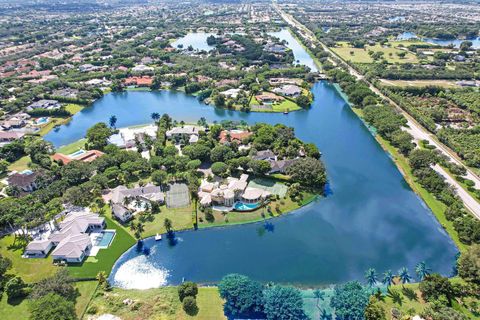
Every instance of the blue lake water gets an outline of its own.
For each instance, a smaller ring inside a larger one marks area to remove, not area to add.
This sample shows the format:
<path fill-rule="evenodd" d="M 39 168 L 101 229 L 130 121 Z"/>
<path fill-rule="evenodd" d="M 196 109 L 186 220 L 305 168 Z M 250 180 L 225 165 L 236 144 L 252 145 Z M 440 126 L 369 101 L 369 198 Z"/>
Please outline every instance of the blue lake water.
<path fill-rule="evenodd" d="M 269 32 L 268 34 L 276 37 L 287 42 L 287 46 L 292 50 L 294 57 L 296 63 L 308 66 L 313 72 L 319 71 L 314 62 L 308 53 L 295 38 L 291 34 L 288 29 L 282 29 L 281 31 L 275 32 Z"/>
<path fill-rule="evenodd" d="M 113 285 L 130 288 L 143 288 L 180 283 L 183 278 L 202 283 L 216 282 L 224 275 L 233 272 L 243 273 L 262 281 L 275 281 L 307 286 L 338 283 L 353 279 L 362 279 L 366 268 L 375 267 L 379 273 L 391 268 L 394 272 L 405 265 L 413 272 L 414 265 L 423 259 L 435 271 L 447 275 L 451 272 L 457 249 L 426 206 L 408 186 L 394 164 L 331 84 L 319 81 L 312 90 L 315 97 L 311 110 L 287 114 L 245 113 L 223 110 L 201 104 L 193 97 L 173 92 L 130 92 L 109 94 L 74 116 L 71 122 L 45 137 L 57 146 L 70 143 L 84 136 L 86 129 L 98 121 L 107 121 L 112 114 L 117 115 L 119 127 L 151 122 L 150 117 L 151 112 L 168 113 L 176 120 L 195 121 L 204 116 L 209 122 L 222 119 L 244 120 L 251 124 L 256 122 L 281 123 L 294 127 L 299 138 L 316 144 L 322 151 L 328 174 L 332 194 L 289 215 L 262 223 L 177 233 L 178 243 L 170 247 L 167 241 L 156 242 L 151 238 L 144 243 L 150 248 L 150 256 L 139 253 L 133 248 L 125 253 L 115 265 L 110 277 Z"/>
<path fill-rule="evenodd" d="M 188 48 L 186 47 L 192 46 L 194 50 L 198 50 L 200 51 L 202 50 L 209 51 L 215 47 L 213 46 L 208 45 L 206 39 L 210 36 L 215 34 L 211 33 L 193 32 L 192 32 L 190 33 L 189 33 L 183 37 L 178 39 L 172 43 L 172 47 L 177 48 L 179 44 L 180 45 L 183 45 L 184 50 Z"/>
<path fill-rule="evenodd" d="M 75 115 L 71 122 L 44 136 L 57 147 L 79 140 L 93 124 L 100 121 L 108 122 L 110 115 L 116 115 L 118 127 L 150 123 L 151 112 L 167 113 L 177 120 L 193 122 L 204 116 L 209 122 L 225 120 L 244 120 L 251 124 L 258 122 L 283 123 L 294 128 L 297 135 L 302 140 L 315 143 L 322 152 L 330 183 L 331 195 L 288 215 L 262 223 L 177 233 L 177 244 L 171 247 L 165 239 L 156 243 L 153 238 L 145 240 L 145 246 L 151 249 L 148 256 L 132 248 L 117 261 L 110 276 L 113 285 L 128 288 L 147 288 L 170 284 L 177 284 L 186 279 L 202 283 L 214 283 L 230 272 L 242 273 L 262 281 L 272 281 L 307 286 L 334 284 L 353 279 L 363 279 L 364 271 L 373 266 L 379 273 L 391 268 L 394 272 L 406 265 L 413 274 L 414 265 L 423 260 L 436 272 L 449 276 L 458 250 L 426 206 L 408 186 L 392 161 L 332 85 L 326 82 L 318 82 L 312 89 L 315 99 L 310 110 L 294 112 L 287 115 L 267 113 L 245 113 L 214 108 L 201 103 L 194 97 L 172 91 L 111 93 L 105 96 Z"/>
<path fill-rule="evenodd" d="M 397 40 L 403 40 L 418 39 L 427 42 L 443 46 L 448 46 L 453 44 L 454 48 L 459 48 L 462 42 L 467 41 L 471 41 L 472 43 L 472 48 L 475 49 L 479 49 L 480 47 L 480 37 L 472 39 L 465 40 L 457 39 L 443 40 L 439 39 L 427 38 L 422 38 L 418 37 L 415 33 L 409 32 L 405 32 L 397 36 Z"/>

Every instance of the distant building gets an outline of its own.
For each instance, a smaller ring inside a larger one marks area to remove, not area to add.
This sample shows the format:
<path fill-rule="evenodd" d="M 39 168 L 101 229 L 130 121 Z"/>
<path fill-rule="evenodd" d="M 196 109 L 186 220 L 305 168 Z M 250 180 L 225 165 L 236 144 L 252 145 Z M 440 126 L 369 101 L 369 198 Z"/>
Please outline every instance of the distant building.
<path fill-rule="evenodd" d="M 59 109 L 61 106 L 60 102 L 56 100 L 48 100 L 44 99 L 35 102 L 29 105 L 27 108 L 29 111 L 38 109 L 51 110 Z"/>
<path fill-rule="evenodd" d="M 100 157 L 105 154 L 104 153 L 98 150 L 89 150 L 82 153 L 78 155 L 72 156 L 71 156 L 60 153 L 55 153 L 52 157 L 53 161 L 60 162 L 65 165 L 74 160 L 85 162 L 91 162 Z"/>
<path fill-rule="evenodd" d="M 38 172 L 33 172 L 29 170 L 23 172 L 11 174 L 7 179 L 9 186 L 15 187 L 25 192 L 30 192 L 34 191 L 37 187 L 36 180 L 38 178 L 39 174 Z"/>
<path fill-rule="evenodd" d="M 291 97 L 295 97 L 299 96 L 302 92 L 302 88 L 296 85 L 292 85 L 288 84 L 289 85 L 284 85 L 279 88 L 276 88 L 272 90 L 273 92 L 287 96 Z"/>

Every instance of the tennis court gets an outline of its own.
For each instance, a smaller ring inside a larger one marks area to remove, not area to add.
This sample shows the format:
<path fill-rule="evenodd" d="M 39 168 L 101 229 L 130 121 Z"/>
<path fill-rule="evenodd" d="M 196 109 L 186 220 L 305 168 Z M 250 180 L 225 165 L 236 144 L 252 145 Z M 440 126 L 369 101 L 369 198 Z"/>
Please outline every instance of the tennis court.
<path fill-rule="evenodd" d="M 181 184 L 178 183 L 170 185 L 168 190 L 166 193 L 166 204 L 168 208 L 179 208 L 188 206 L 190 203 L 189 190 L 187 185 L 185 184 Z"/>
<path fill-rule="evenodd" d="M 256 178 L 249 182 L 248 187 L 251 187 L 261 189 L 270 192 L 271 194 L 278 195 L 283 198 L 286 194 L 288 190 L 288 187 L 284 184 L 278 182 L 274 180 L 265 178 Z"/>

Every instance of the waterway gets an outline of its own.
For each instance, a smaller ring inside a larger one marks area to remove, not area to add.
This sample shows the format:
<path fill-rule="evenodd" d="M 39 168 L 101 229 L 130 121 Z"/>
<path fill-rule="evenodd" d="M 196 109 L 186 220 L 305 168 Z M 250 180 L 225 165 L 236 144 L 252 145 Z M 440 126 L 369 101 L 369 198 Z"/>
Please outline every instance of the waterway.
<path fill-rule="evenodd" d="M 208 37 L 215 34 L 211 33 L 197 32 L 191 32 L 184 36 L 174 41 L 172 44 L 173 47 L 176 48 L 180 45 L 186 50 L 190 45 L 194 50 L 203 51 L 201 50 L 209 51 L 215 48 L 214 46 L 208 45 L 207 40 Z"/>
<path fill-rule="evenodd" d="M 354 279 L 362 280 L 365 270 L 373 266 L 379 273 L 391 269 L 395 272 L 405 265 L 413 274 L 414 264 L 424 260 L 435 272 L 450 275 L 457 251 L 456 247 L 426 206 L 408 186 L 391 159 L 382 149 L 368 130 L 351 110 L 334 86 L 326 82 L 317 82 L 312 89 L 315 98 L 311 109 L 288 114 L 246 113 L 218 109 L 202 104 L 194 97 L 178 92 L 163 91 L 155 92 L 129 92 L 108 94 L 74 116 L 70 123 L 49 133 L 45 138 L 57 146 L 73 142 L 84 136 L 88 128 L 98 121 L 108 122 L 110 115 L 117 115 L 117 127 L 149 123 L 151 112 L 167 113 L 177 120 L 193 122 L 204 116 L 209 122 L 225 120 L 244 120 L 251 124 L 258 122 L 283 123 L 294 128 L 297 136 L 304 141 L 315 143 L 322 152 L 330 182 L 331 194 L 291 214 L 262 223 L 177 233 L 177 243 L 172 246 L 166 241 L 145 240 L 145 246 L 151 249 L 148 256 L 132 248 L 117 261 L 110 276 L 113 285 L 126 288 L 147 288 L 179 283 L 184 279 L 205 283 L 217 282 L 226 274 L 233 272 L 243 273 L 261 281 L 272 281 L 307 286 L 335 284 Z"/>
<path fill-rule="evenodd" d="M 409 32 L 405 32 L 397 36 L 397 40 L 413 40 L 417 39 L 426 42 L 436 44 L 442 46 L 447 46 L 452 45 L 456 48 L 459 48 L 462 42 L 467 41 L 471 41 L 472 43 L 472 48 L 475 49 L 479 49 L 480 47 L 480 37 L 472 39 L 454 39 L 444 40 L 440 39 L 428 38 L 418 37 L 415 33 Z"/>

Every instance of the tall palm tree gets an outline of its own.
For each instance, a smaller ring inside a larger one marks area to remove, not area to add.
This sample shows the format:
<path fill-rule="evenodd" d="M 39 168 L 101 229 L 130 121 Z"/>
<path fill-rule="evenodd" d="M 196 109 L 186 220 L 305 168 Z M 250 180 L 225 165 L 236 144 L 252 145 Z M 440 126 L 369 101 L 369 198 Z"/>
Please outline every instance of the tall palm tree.
<path fill-rule="evenodd" d="M 325 293 L 321 290 L 317 289 L 313 291 L 314 296 L 316 299 L 316 305 L 318 309 L 319 306 L 319 300 L 321 299 L 323 300 Z"/>
<path fill-rule="evenodd" d="M 387 270 L 383 275 L 383 281 L 382 279 L 383 284 L 387 285 L 387 287 L 388 287 L 393 284 L 394 276 L 391 270 Z"/>
<path fill-rule="evenodd" d="M 166 230 L 166 231 L 170 233 L 172 230 L 172 223 L 170 219 L 166 218 L 165 218 L 164 222 L 164 226 Z"/>
<path fill-rule="evenodd" d="M 377 274 L 375 269 L 371 268 L 367 270 L 365 274 L 365 279 L 366 279 L 369 286 L 372 287 L 376 284 L 377 280 Z"/>
<path fill-rule="evenodd" d="M 160 118 L 160 114 L 156 112 L 153 112 L 151 115 L 152 120 L 155 122 L 157 122 Z"/>
<path fill-rule="evenodd" d="M 405 267 L 404 267 L 400 269 L 398 273 L 398 276 L 403 284 L 410 282 L 412 278 L 411 277 L 407 268 Z"/>
<path fill-rule="evenodd" d="M 425 277 L 429 275 L 431 273 L 431 269 L 427 267 L 426 263 L 424 260 L 416 265 L 415 271 L 419 279 L 419 280 L 423 281 Z"/>
<path fill-rule="evenodd" d="M 110 127 L 115 128 L 116 128 L 117 118 L 115 115 L 112 115 L 109 120 Z"/>

